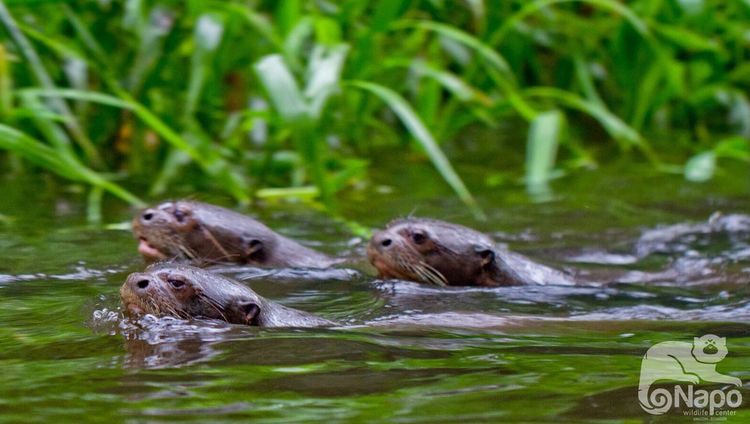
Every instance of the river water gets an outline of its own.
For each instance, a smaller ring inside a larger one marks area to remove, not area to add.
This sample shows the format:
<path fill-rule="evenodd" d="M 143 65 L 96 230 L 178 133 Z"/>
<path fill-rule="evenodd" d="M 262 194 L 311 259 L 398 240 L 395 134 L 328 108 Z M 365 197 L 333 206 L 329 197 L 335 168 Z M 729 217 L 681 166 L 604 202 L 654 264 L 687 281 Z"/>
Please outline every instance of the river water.
<path fill-rule="evenodd" d="M 144 268 L 130 232 L 86 223 L 83 196 L 74 189 L 41 179 L 2 179 L 0 189 L 0 421 L 18 422 L 90 419 L 117 422 L 213 421 L 312 422 L 613 422 L 681 419 L 677 411 L 654 419 L 640 408 L 637 395 L 641 358 L 650 346 L 663 341 L 686 341 L 710 333 L 727 338 L 728 355 L 716 369 L 744 380 L 750 379 L 750 300 L 750 231 L 739 214 L 750 213 L 750 181 L 725 174 L 706 184 L 688 184 L 678 177 L 632 166 L 579 173 L 553 182 L 550 196 L 538 203 L 521 186 L 468 161 L 459 167 L 489 218 L 478 222 L 442 185 L 427 164 L 416 161 L 407 166 L 378 164 L 370 186 L 342 194 L 339 213 L 373 229 L 393 218 L 408 215 L 435 217 L 468 225 L 493 235 L 498 242 L 546 264 L 575 271 L 581 279 L 607 283 L 575 287 L 437 288 L 406 282 L 377 280 L 361 257 L 366 240 L 351 233 L 344 224 L 300 204 L 269 204 L 243 209 L 279 231 L 319 250 L 353 257 L 352 270 L 326 274 L 284 273 L 262 276 L 255 270 L 226 269 L 266 298 L 343 323 L 334 329 L 257 329 L 212 322 L 146 318 L 136 322 L 121 318 L 118 291 L 127 274 Z M 110 200 L 103 211 L 106 224 L 127 222 L 135 211 Z M 746 422 L 750 414 L 744 405 L 727 422 Z M 199 199 L 232 205 L 225 199 L 197 193 Z"/>

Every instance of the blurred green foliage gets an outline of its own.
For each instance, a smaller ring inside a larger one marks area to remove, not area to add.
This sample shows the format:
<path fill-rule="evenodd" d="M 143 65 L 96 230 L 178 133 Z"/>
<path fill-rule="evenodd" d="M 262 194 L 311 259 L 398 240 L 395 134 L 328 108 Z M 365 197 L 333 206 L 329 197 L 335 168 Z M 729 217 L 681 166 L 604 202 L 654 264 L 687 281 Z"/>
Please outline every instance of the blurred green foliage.
<path fill-rule="evenodd" d="M 428 157 L 444 180 L 480 216 L 481 212 L 442 148 L 469 127 L 498 131 L 505 122 L 528 127 L 528 144 L 506 146 L 510 149 L 526 149 L 525 180 L 531 191 L 543 190 L 557 172 L 597 163 L 591 129 L 597 126 L 623 151 L 696 181 L 710 180 L 720 159 L 729 158 L 750 162 L 750 2 L 739 0 L 712 2 L 701 0 L 585 0 L 488 1 L 392 0 L 171 1 L 167 0 L 15 1 L 0 2 L 0 148 L 7 151 L 5 166 L 20 170 L 30 165 L 91 186 L 90 205 L 95 210 L 104 190 L 136 205 L 141 200 L 116 183 L 126 177 L 152 182 L 150 196 L 162 196 L 176 183 L 223 190 L 243 203 L 255 197 L 303 197 L 334 205 L 336 192 L 365 177 L 369 158 L 374 148 L 409 140 Z"/>

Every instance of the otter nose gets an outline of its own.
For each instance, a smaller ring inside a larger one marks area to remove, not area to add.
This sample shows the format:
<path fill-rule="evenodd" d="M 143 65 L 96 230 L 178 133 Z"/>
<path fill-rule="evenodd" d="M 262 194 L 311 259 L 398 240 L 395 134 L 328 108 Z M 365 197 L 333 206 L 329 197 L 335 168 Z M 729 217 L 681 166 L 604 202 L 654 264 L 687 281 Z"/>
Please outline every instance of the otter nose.
<path fill-rule="evenodd" d="M 153 220 L 156 215 L 154 210 L 149 208 L 149 209 L 144 210 L 141 215 L 141 221 L 144 223 L 148 223 Z"/>
<path fill-rule="evenodd" d="M 137 292 L 144 291 L 148 289 L 152 282 L 150 277 L 146 274 L 138 273 L 134 273 L 129 276 L 127 282 L 130 286 L 132 290 Z"/>
<path fill-rule="evenodd" d="M 373 236 L 372 243 L 379 249 L 383 248 L 387 248 L 391 246 L 393 242 L 392 238 L 387 234 L 383 232 L 379 232 Z"/>

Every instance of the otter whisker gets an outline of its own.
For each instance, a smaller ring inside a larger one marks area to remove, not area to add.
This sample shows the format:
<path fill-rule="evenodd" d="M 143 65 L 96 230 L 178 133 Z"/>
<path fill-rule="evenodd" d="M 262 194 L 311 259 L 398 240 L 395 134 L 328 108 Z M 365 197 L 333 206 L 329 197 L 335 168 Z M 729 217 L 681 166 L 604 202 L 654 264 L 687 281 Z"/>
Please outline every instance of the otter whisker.
<path fill-rule="evenodd" d="M 437 270 L 435 268 L 424 262 L 420 261 L 420 265 L 422 266 L 422 269 L 429 278 L 430 282 L 439 286 L 446 287 L 448 284 L 447 279 Z"/>
<path fill-rule="evenodd" d="M 396 259 L 396 265 L 403 270 L 420 280 L 442 287 L 448 286 L 447 280 L 442 274 L 433 267 L 423 261 L 419 260 L 420 253 L 414 248 L 412 246 L 406 245 L 404 254 Z"/>
<path fill-rule="evenodd" d="M 222 259 L 231 259 L 231 258 L 240 255 L 235 255 L 229 254 L 223 246 L 205 226 L 200 226 L 203 233 L 206 237 L 221 253 L 223 255 Z"/>
<path fill-rule="evenodd" d="M 207 304 L 213 308 L 221 317 L 225 321 L 229 321 L 224 313 L 224 309 L 219 302 L 215 299 L 209 296 L 205 295 L 205 293 L 199 293 L 198 295 L 205 300 Z"/>
<path fill-rule="evenodd" d="M 213 258 L 207 258 L 203 257 L 205 258 L 200 258 L 200 260 L 194 260 L 202 265 L 201 266 L 215 265 L 219 265 L 224 264 L 226 263 L 225 258 L 211 259 Z M 236 255 L 234 256 L 238 256 L 240 255 Z"/>
<path fill-rule="evenodd" d="M 156 315 L 160 315 L 161 313 L 161 309 L 154 299 L 150 297 L 149 297 L 145 299 L 145 306 L 147 306 L 145 312 L 150 313 Z"/>
<path fill-rule="evenodd" d="M 184 255 L 186 257 L 191 260 L 195 260 L 197 258 L 197 254 L 189 248 L 183 245 L 179 244 L 178 243 L 178 248 Z"/>
<path fill-rule="evenodd" d="M 439 279 L 443 286 L 447 286 L 447 280 L 444 275 L 435 268 L 430 265 L 426 263 L 422 262 L 421 264 L 425 267 L 427 271 L 428 271 Z"/>
<path fill-rule="evenodd" d="M 435 277 L 426 270 L 419 264 L 402 263 L 402 267 L 411 275 L 406 278 L 414 278 L 421 281 L 438 285 L 435 281 Z"/>
<path fill-rule="evenodd" d="M 183 244 L 183 240 L 179 236 L 175 234 L 164 235 L 166 239 L 165 242 L 165 246 L 174 246 L 177 248 L 177 252 L 174 255 L 173 259 L 180 259 L 185 258 L 191 260 L 193 260 L 198 257 L 197 253 L 193 250 L 187 246 Z"/>
<path fill-rule="evenodd" d="M 414 271 L 419 280 L 423 281 L 424 282 L 432 284 L 436 284 L 434 280 L 434 277 L 427 272 L 423 268 L 419 267 L 413 267 Z"/>
<path fill-rule="evenodd" d="M 437 285 L 435 281 L 434 282 L 434 277 L 421 267 L 414 267 L 417 276 L 421 281 L 432 284 L 436 284 Z"/>
<path fill-rule="evenodd" d="M 418 279 L 428 280 L 425 282 L 431 282 L 428 276 L 425 276 L 425 272 L 424 272 L 419 264 L 414 258 L 401 258 L 397 261 L 399 266 L 408 273 L 412 275 L 407 277 L 407 279 L 416 277 Z"/>

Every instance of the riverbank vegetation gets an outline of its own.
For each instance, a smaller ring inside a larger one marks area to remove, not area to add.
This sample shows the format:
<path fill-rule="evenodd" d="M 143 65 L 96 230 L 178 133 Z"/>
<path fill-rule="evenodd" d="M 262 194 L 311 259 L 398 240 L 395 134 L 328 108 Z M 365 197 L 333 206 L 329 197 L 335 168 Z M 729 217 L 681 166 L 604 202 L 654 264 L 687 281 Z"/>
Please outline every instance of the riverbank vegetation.
<path fill-rule="evenodd" d="M 410 149 L 425 155 L 445 182 L 480 216 L 477 204 L 444 150 L 469 127 L 498 132 L 510 122 L 526 133 L 527 143 L 503 147 L 525 151 L 526 162 L 513 171 L 533 190 L 542 189 L 553 176 L 606 161 L 594 146 L 610 142 L 634 161 L 648 161 L 665 172 L 678 172 L 695 181 L 707 181 L 724 159 L 750 162 L 750 3 L 743 1 L 638 0 L 625 3 L 613 0 L 411 1 L 376 0 L 186 1 L 0 1 L 0 142 L 2 167 L 12 172 L 48 172 L 89 187 L 93 210 L 106 192 L 137 205 L 146 196 L 165 196 L 175 184 L 224 191 L 240 202 L 272 197 L 302 197 L 332 206 L 338 191 L 366 178 L 371 151 L 383 148 Z M 149 181 L 148 191 L 140 189 L 133 181 Z"/>

